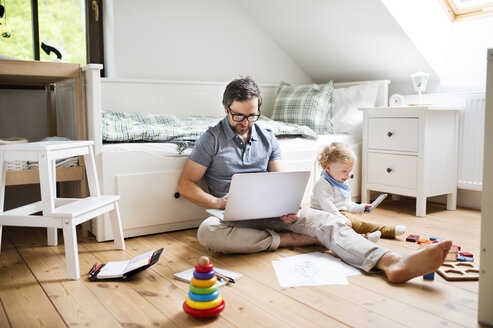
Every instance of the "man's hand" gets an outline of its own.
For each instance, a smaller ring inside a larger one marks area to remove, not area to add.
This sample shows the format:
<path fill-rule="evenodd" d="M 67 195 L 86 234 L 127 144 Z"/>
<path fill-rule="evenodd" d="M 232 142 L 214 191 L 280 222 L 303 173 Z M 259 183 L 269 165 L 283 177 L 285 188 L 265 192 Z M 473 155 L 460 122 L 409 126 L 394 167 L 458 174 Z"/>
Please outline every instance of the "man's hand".
<path fill-rule="evenodd" d="M 300 218 L 297 213 L 289 213 L 291 214 L 284 215 L 279 218 L 283 221 L 283 222 L 287 224 L 291 224 L 299 220 Z"/>
<path fill-rule="evenodd" d="M 216 208 L 219 209 L 225 209 L 227 202 L 228 198 L 228 194 L 226 194 L 226 195 L 220 198 L 217 198 L 216 203 Z"/>

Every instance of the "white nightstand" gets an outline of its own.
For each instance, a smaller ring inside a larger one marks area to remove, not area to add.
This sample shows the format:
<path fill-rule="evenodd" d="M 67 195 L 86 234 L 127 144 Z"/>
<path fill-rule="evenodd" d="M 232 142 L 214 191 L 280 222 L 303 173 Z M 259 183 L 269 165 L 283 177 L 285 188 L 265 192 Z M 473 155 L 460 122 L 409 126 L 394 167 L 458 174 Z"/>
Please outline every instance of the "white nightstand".
<path fill-rule="evenodd" d="M 426 198 L 432 196 L 447 194 L 447 209 L 456 210 L 457 183 L 458 134 L 459 128 L 459 108 L 455 108 L 439 106 L 407 106 L 405 107 L 388 107 L 362 108 L 364 115 L 363 127 L 362 197 L 362 202 L 368 203 L 370 199 L 370 191 L 376 191 L 416 197 L 416 216 L 422 217 L 426 215 Z"/>

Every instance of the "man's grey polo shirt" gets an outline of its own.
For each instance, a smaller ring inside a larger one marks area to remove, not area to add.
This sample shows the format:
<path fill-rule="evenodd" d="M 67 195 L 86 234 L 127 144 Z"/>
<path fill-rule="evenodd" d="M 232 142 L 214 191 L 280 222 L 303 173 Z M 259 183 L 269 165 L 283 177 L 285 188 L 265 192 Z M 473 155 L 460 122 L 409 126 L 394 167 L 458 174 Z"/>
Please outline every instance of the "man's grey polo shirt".
<path fill-rule="evenodd" d="M 272 131 L 262 128 L 256 124 L 252 125 L 250 138 L 246 146 L 241 138 L 232 129 L 226 117 L 215 126 L 208 129 L 196 142 L 193 150 L 190 156 L 191 160 L 208 168 L 204 176 L 210 192 L 214 197 L 221 197 L 228 193 L 232 175 L 236 173 L 246 173 L 267 172 L 269 162 L 281 158 L 281 153 L 278 141 Z"/>

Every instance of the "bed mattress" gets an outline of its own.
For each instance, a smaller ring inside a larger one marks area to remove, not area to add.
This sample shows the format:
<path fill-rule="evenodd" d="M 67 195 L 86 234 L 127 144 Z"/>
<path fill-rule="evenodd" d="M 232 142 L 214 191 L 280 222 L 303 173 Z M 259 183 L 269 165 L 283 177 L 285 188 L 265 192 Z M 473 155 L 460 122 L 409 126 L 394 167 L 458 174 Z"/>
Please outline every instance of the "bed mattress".
<path fill-rule="evenodd" d="M 330 135 L 321 135 L 316 140 L 304 138 L 288 138 L 286 137 L 278 138 L 282 152 L 305 151 L 315 151 L 319 152 L 324 147 L 328 145 L 332 142 L 342 142 L 351 146 L 358 145 L 362 139 L 348 134 L 332 134 Z M 171 143 L 151 143 L 144 142 L 140 143 L 112 143 L 103 145 L 103 152 L 115 152 L 138 151 L 146 152 L 163 157 L 188 157 L 193 149 L 191 147 L 179 153 L 177 144 Z"/>

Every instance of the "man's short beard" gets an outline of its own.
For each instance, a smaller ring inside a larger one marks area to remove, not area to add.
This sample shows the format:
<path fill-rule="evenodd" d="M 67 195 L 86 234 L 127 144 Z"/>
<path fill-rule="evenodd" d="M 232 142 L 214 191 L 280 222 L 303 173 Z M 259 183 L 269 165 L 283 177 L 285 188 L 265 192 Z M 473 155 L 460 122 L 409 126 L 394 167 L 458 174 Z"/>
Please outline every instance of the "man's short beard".
<path fill-rule="evenodd" d="M 237 134 L 241 134 L 239 133 L 243 134 L 250 131 L 253 125 L 248 125 L 246 130 L 241 132 L 237 129 L 239 127 L 236 125 L 232 127 L 233 131 Z"/>

